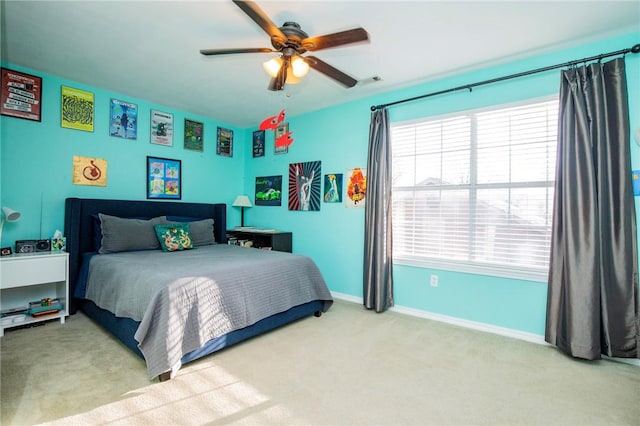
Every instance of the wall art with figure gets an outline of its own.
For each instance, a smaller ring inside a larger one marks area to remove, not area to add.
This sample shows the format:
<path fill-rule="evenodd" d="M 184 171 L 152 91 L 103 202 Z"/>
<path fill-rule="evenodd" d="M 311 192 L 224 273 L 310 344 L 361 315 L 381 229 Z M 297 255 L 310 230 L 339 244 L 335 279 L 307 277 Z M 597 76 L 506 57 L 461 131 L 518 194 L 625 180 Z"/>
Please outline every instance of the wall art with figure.
<path fill-rule="evenodd" d="M 124 138 L 127 139 L 137 139 L 137 105 L 132 103 L 125 102 L 112 98 L 110 104 L 110 127 L 109 132 L 111 136 Z"/>
<path fill-rule="evenodd" d="M 336 173 L 332 174 L 324 174 L 324 183 L 323 198 L 325 202 L 330 203 L 338 203 L 342 202 L 343 173 L 339 174 Z"/>
<path fill-rule="evenodd" d="M 312 161 L 314 162 L 291 163 L 289 166 L 289 197 L 288 210 L 313 211 L 319 211 L 321 203 L 321 183 L 322 179 L 321 168 L 321 161 Z"/>
<path fill-rule="evenodd" d="M 366 175 L 366 168 L 361 168 L 357 167 L 352 169 L 348 169 L 346 175 L 346 191 L 345 206 L 352 208 L 364 208 L 365 206 L 367 186 Z"/>

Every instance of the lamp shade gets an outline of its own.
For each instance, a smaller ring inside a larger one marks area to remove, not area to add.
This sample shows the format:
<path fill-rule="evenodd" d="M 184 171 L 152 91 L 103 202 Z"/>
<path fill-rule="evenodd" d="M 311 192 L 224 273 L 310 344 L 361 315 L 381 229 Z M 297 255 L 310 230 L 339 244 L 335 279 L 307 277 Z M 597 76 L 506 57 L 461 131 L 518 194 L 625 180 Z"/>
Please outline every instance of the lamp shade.
<path fill-rule="evenodd" d="M 232 205 L 232 206 L 237 207 L 252 207 L 251 201 L 247 195 L 239 195 L 235 200 Z"/>
<path fill-rule="evenodd" d="M 21 213 L 10 208 L 5 206 L 6 207 L 2 207 L 2 212 L 3 212 L 7 222 L 15 222 L 19 220 L 21 216 Z"/>
<path fill-rule="evenodd" d="M 277 75 L 283 62 L 281 58 L 277 57 L 279 58 L 273 58 L 268 61 L 263 63 L 263 67 L 264 69 L 270 77 L 275 78 Z"/>
<path fill-rule="evenodd" d="M 295 56 L 291 63 L 292 70 L 293 76 L 300 78 L 306 76 L 309 71 L 309 65 L 305 62 L 303 58 L 299 56 Z"/>

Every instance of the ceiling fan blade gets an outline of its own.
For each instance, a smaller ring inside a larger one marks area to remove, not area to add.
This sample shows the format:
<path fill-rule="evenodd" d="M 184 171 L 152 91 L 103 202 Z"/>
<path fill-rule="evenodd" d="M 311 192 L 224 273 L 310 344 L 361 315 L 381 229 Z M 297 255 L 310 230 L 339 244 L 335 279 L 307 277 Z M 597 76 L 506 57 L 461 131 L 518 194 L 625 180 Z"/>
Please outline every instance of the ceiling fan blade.
<path fill-rule="evenodd" d="M 349 30 L 320 36 L 309 37 L 301 41 L 303 48 L 309 51 L 313 51 L 330 48 L 347 44 L 369 40 L 367 31 L 362 28 L 357 28 Z"/>
<path fill-rule="evenodd" d="M 268 34 L 275 45 L 281 45 L 288 39 L 280 29 L 256 3 L 252 1 L 247 1 L 233 0 L 234 3 L 241 9 Z"/>
<path fill-rule="evenodd" d="M 278 52 L 274 50 L 269 48 L 230 48 L 228 49 L 201 49 L 200 52 L 203 55 L 221 55 L 228 54 L 249 53 L 263 53 Z"/>
<path fill-rule="evenodd" d="M 312 68 L 322 73 L 335 80 L 343 85 L 348 88 L 355 86 L 358 82 L 353 78 L 332 66 L 321 60 L 315 57 L 311 56 L 302 57 L 308 65 Z"/>

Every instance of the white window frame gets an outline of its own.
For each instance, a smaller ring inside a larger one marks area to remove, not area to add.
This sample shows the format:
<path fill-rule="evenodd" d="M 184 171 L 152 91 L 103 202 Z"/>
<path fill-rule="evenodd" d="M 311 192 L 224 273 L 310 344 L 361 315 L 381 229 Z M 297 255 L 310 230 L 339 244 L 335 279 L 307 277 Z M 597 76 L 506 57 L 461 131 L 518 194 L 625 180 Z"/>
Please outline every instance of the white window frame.
<path fill-rule="evenodd" d="M 394 264 L 416 267 L 490 276 L 547 283 L 548 279 L 548 269 L 544 271 L 538 268 L 529 268 L 521 266 L 513 267 L 506 265 L 484 264 L 475 262 L 407 255 L 396 255 L 394 252 L 393 259 Z M 560 99 L 558 95 L 551 95 L 510 103 L 498 104 L 485 107 L 459 111 L 451 113 L 392 123 L 392 126 L 410 125 L 414 123 L 421 123 L 427 121 L 445 120 L 467 114 L 476 114 L 490 111 L 511 108 Z M 479 184 L 475 183 L 475 188 L 491 188 L 491 184 Z M 527 183 L 521 184 L 510 184 L 514 186 L 527 187 Z M 506 187 L 500 183 L 499 188 Z M 470 167 L 476 167 L 475 163 Z"/>

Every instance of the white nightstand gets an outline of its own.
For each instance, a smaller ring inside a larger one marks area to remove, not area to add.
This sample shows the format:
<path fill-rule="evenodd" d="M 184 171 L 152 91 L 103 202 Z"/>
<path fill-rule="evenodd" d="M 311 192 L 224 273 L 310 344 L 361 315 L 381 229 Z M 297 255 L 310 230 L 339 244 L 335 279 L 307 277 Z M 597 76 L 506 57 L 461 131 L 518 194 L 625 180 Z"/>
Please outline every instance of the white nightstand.
<path fill-rule="evenodd" d="M 0 311 L 17 308 L 27 308 L 31 302 L 46 298 L 59 299 L 63 305 L 63 309 L 55 313 L 36 317 L 29 315 L 17 315 L 0 318 L 0 336 L 4 335 L 4 329 L 42 321 L 59 318 L 61 323 L 65 323 L 65 318 L 68 314 L 69 289 L 68 280 L 68 252 L 43 252 L 42 253 L 16 254 L 0 258 Z"/>

